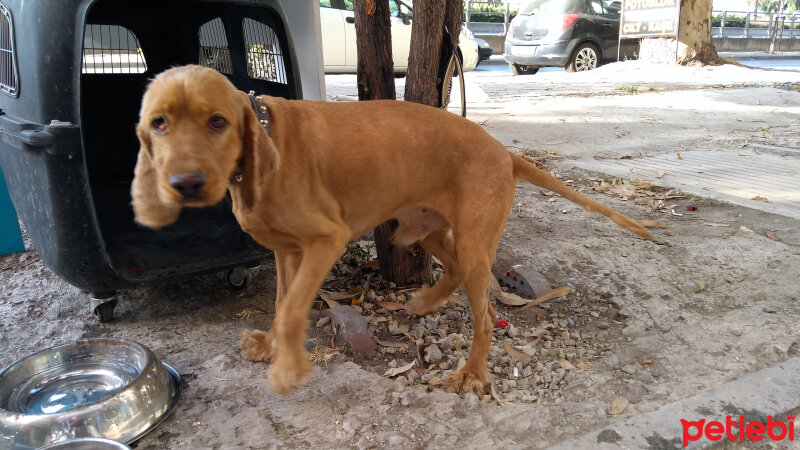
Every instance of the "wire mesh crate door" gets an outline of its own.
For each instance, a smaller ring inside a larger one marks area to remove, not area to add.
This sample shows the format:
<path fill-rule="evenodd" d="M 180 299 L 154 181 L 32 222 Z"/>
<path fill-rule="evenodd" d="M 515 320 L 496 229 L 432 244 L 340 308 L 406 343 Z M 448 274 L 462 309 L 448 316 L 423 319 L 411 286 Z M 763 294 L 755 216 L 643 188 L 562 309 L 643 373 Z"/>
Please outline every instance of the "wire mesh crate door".
<path fill-rule="evenodd" d="M 246 17 L 243 21 L 243 30 L 247 55 L 247 62 L 248 74 L 251 78 L 284 84 L 287 84 L 286 69 L 278 38 L 275 32 L 267 25 Z"/>
<path fill-rule="evenodd" d="M 13 26 L 10 12 L 4 5 L 0 4 L 0 91 L 16 97 L 18 84 L 16 61 L 14 51 Z"/>
<path fill-rule="evenodd" d="M 202 25 L 198 32 L 200 44 L 199 64 L 203 66 L 211 68 L 221 73 L 228 74 L 233 74 L 231 55 L 226 34 L 224 25 L 221 18 L 216 18 Z"/>
<path fill-rule="evenodd" d="M 86 24 L 84 31 L 84 39 L 82 59 L 82 73 L 91 74 L 140 74 L 147 71 L 147 67 L 138 38 L 128 29 L 122 26 L 105 24 Z"/>

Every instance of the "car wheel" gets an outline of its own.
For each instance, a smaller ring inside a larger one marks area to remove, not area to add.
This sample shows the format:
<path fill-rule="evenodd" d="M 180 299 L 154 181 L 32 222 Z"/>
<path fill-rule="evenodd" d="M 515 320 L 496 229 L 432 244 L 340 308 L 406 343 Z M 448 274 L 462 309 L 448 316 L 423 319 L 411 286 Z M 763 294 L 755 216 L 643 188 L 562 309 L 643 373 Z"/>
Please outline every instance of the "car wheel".
<path fill-rule="evenodd" d="M 565 69 L 568 72 L 576 72 L 596 69 L 599 64 L 599 56 L 597 48 L 593 45 L 589 43 L 584 43 L 579 45 L 570 58 L 569 62 L 566 64 Z"/>
<path fill-rule="evenodd" d="M 522 75 L 532 75 L 538 72 L 539 67 L 521 65 L 513 63 L 509 63 L 509 67 L 511 72 L 513 76 Z"/>

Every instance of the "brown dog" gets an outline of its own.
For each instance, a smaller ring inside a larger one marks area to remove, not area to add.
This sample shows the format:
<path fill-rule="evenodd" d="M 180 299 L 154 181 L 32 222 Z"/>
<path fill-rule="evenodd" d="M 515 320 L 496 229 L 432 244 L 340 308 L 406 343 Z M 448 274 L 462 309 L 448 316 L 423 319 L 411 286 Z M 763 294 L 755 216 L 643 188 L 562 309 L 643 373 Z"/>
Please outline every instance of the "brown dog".
<path fill-rule="evenodd" d="M 277 269 L 276 315 L 270 332 L 244 330 L 241 343 L 246 358 L 273 363 L 268 375 L 271 389 L 285 395 L 305 381 L 312 371 L 304 345 L 308 312 L 325 278 L 350 241 L 393 217 L 400 223 L 393 240 L 400 245 L 418 242 L 444 265 L 446 275 L 434 287 L 423 289 L 407 306 L 410 313 L 426 314 L 440 309 L 449 295 L 463 283 L 474 317 L 474 340 L 466 365 L 445 380 L 450 392 L 483 394 L 487 380 L 486 362 L 496 316 L 488 301 L 488 284 L 495 252 L 511 209 L 517 180 L 523 179 L 564 196 L 589 211 L 599 212 L 644 238 L 652 235 L 638 222 L 586 198 L 509 151 L 476 124 L 451 113 L 414 103 L 393 101 L 334 103 L 289 100 L 260 96 L 269 115 L 269 133 L 259 121 L 248 95 L 238 90 L 221 74 L 196 65 L 170 69 L 155 78 L 144 95 L 137 132 L 141 145 L 131 194 L 137 222 L 154 229 L 176 221 L 181 208 L 217 204 L 230 190 L 234 214 L 245 231 L 275 253 Z"/>

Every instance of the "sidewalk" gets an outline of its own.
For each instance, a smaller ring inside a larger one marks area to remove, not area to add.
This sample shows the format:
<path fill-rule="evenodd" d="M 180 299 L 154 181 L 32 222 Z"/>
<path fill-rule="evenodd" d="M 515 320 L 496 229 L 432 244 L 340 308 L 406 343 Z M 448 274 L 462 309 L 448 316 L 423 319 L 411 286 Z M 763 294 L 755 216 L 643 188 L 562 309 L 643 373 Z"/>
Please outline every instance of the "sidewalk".
<path fill-rule="evenodd" d="M 773 54 L 770 54 L 766 52 L 718 52 L 719 56 L 739 61 L 742 60 L 761 60 L 784 59 L 796 60 L 800 59 L 800 52 L 777 52 Z"/>

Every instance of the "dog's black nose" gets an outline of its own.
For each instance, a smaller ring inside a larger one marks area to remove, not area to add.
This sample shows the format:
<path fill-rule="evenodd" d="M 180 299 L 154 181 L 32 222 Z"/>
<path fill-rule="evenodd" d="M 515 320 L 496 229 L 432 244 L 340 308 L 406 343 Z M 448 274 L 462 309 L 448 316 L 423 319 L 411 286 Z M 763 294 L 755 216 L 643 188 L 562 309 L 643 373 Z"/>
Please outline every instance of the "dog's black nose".
<path fill-rule="evenodd" d="M 206 176 L 201 172 L 190 174 L 172 174 L 169 179 L 170 185 L 184 197 L 191 198 L 198 196 L 202 190 L 207 181 Z"/>

